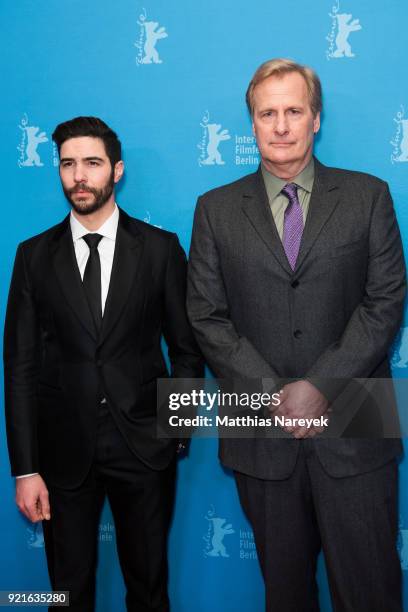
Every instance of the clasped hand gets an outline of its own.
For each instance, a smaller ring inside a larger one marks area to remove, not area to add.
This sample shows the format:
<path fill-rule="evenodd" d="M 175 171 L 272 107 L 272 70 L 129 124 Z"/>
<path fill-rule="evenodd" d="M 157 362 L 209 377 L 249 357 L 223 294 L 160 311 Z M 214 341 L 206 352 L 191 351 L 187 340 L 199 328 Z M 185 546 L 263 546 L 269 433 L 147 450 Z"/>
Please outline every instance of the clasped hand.
<path fill-rule="evenodd" d="M 271 407 L 270 410 L 274 416 L 281 416 L 291 419 L 317 419 L 324 415 L 328 417 L 328 412 L 330 412 L 328 400 L 324 396 L 314 385 L 305 380 L 300 380 L 284 386 L 280 393 L 280 405 L 277 407 Z M 294 424 L 282 427 L 283 429 L 298 439 L 312 437 L 324 430 L 324 426 L 302 426 Z"/>

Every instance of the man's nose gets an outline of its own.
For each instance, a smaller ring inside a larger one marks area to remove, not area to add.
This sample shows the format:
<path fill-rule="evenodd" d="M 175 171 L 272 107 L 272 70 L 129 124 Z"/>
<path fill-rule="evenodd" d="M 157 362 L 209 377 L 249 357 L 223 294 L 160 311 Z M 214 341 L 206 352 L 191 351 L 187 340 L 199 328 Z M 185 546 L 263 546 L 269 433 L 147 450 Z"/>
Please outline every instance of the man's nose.
<path fill-rule="evenodd" d="M 81 183 L 86 181 L 86 175 L 85 168 L 81 164 L 77 164 L 74 169 L 74 175 L 73 177 L 75 182 Z"/>
<path fill-rule="evenodd" d="M 288 124 L 287 119 L 284 113 L 277 115 L 275 125 L 275 132 L 281 135 L 284 134 L 288 132 Z"/>

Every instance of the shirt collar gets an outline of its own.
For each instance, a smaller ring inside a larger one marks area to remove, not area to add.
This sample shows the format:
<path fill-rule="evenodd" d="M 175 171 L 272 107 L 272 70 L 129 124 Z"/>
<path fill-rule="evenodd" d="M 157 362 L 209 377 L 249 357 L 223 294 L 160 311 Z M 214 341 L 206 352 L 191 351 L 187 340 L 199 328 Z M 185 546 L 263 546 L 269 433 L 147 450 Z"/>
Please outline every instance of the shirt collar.
<path fill-rule="evenodd" d="M 266 169 L 261 162 L 261 170 L 269 201 L 270 203 L 279 195 L 283 188 L 288 182 L 272 174 Z M 315 170 L 314 165 L 315 167 L 313 156 L 304 169 L 291 182 L 297 185 L 310 194 L 313 186 Z"/>
<path fill-rule="evenodd" d="M 70 216 L 70 226 L 74 243 L 80 239 L 85 235 L 91 233 L 97 233 L 105 237 L 114 241 L 116 240 L 117 229 L 119 220 L 119 209 L 115 202 L 115 207 L 111 216 L 104 222 L 100 228 L 92 232 L 83 226 L 77 218 L 73 215 L 72 210 Z"/>

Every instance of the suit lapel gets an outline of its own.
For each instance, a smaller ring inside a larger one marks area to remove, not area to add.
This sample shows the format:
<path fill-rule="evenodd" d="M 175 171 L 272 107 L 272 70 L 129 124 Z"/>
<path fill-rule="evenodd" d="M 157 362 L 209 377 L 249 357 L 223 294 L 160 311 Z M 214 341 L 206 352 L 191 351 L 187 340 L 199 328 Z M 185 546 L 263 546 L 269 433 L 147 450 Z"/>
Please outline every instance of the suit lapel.
<path fill-rule="evenodd" d="M 143 247 L 143 238 L 140 232 L 130 223 L 130 217 L 120 209 L 120 214 L 116 240 L 114 257 L 109 287 L 104 313 L 101 332 L 99 340 L 99 344 L 103 343 L 121 315 L 123 309 L 128 302 L 128 297 L 139 269 Z"/>
<path fill-rule="evenodd" d="M 281 266 L 289 275 L 293 273 L 288 261 L 271 212 L 265 187 L 260 167 L 257 172 L 251 175 L 252 180 L 246 188 L 243 197 L 242 210 L 247 217 L 260 237 Z"/>
<path fill-rule="evenodd" d="M 67 301 L 85 329 L 96 341 L 97 333 L 91 312 L 88 305 L 83 289 L 82 282 L 76 259 L 68 215 L 62 223 L 50 243 L 50 255 L 52 259 L 55 272 L 61 289 Z"/>
<path fill-rule="evenodd" d="M 298 258 L 296 263 L 295 272 L 298 272 L 306 259 L 324 226 L 337 206 L 339 199 L 339 191 L 338 186 L 333 174 L 330 170 L 321 164 L 315 159 L 315 177 L 309 205 L 309 209 L 301 243 Z"/>
<path fill-rule="evenodd" d="M 260 168 L 255 174 L 251 175 L 252 180 L 245 189 L 243 197 L 243 210 L 261 238 L 284 270 L 291 276 L 299 271 L 323 228 L 333 212 L 339 200 L 339 192 L 337 183 L 330 169 L 321 164 L 315 158 L 315 177 L 309 205 L 309 209 L 300 247 L 299 255 L 293 272 L 288 261 L 271 212 L 265 187 Z"/>

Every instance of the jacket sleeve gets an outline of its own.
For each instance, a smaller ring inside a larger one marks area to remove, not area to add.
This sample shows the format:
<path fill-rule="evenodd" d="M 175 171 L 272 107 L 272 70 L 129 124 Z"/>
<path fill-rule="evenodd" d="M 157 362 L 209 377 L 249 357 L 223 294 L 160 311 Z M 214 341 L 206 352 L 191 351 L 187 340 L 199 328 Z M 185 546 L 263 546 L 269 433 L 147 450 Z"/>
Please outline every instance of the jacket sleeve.
<path fill-rule="evenodd" d="M 243 380 L 247 379 L 266 378 L 270 379 L 271 387 L 278 383 L 277 373 L 265 360 L 247 338 L 238 334 L 230 318 L 228 300 L 225 289 L 214 232 L 208 214 L 208 208 L 200 197 L 196 207 L 190 253 L 188 278 L 187 305 L 189 316 L 199 344 L 208 363 L 218 377 L 231 380 L 238 379 Z"/>
<path fill-rule="evenodd" d="M 186 307 L 186 282 L 187 266 L 186 257 L 175 233 L 171 240 L 168 255 L 165 285 L 165 313 L 163 333 L 167 343 L 171 369 L 171 376 L 175 378 L 201 378 L 204 374 L 204 362 L 187 316 Z"/>
<path fill-rule="evenodd" d="M 4 336 L 4 366 L 5 388 L 5 403 L 7 438 L 12 475 L 19 475 L 39 472 L 38 457 L 37 430 L 37 386 L 40 362 L 40 348 L 39 327 L 35 306 L 28 276 L 23 246 L 21 244 L 17 250 L 10 288 L 6 316 Z"/>
<path fill-rule="evenodd" d="M 339 340 L 329 346 L 319 357 L 307 374 L 307 378 L 329 397 L 334 393 L 329 379 L 369 378 L 381 362 L 386 359 L 389 348 L 401 324 L 406 287 L 405 266 L 401 239 L 390 193 L 386 183 L 380 182 L 380 188 L 375 192 L 370 221 L 368 264 L 365 287 L 364 297 L 351 316 Z M 326 379 L 329 389 L 325 388 L 325 382 L 321 379 Z"/>

